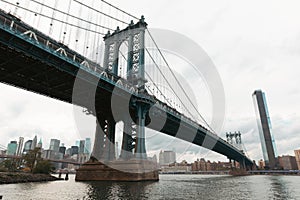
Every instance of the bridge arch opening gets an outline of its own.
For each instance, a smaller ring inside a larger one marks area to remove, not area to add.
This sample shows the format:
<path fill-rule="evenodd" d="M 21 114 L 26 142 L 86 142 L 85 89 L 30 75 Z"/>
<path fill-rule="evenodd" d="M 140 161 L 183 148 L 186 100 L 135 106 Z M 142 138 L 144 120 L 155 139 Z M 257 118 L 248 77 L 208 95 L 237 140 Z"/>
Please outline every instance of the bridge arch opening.
<path fill-rule="evenodd" d="M 117 75 L 125 79 L 127 79 L 127 71 L 128 55 L 128 42 L 129 41 L 125 40 L 120 44 L 118 51 L 118 70 Z"/>

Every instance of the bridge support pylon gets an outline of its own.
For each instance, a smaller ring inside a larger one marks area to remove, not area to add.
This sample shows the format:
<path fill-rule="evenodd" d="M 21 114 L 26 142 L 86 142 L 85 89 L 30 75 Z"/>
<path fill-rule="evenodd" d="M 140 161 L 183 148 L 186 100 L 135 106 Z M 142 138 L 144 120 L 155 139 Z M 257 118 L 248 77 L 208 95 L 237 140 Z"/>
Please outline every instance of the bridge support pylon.
<path fill-rule="evenodd" d="M 159 179 L 157 167 L 157 163 L 147 159 L 145 140 L 145 136 L 146 114 L 150 107 L 149 103 L 143 102 L 143 100 L 130 101 L 130 109 L 134 117 L 122 116 L 116 122 L 114 119 L 97 116 L 97 125 L 93 152 L 90 160 L 79 168 L 76 173 L 76 181 L 105 181 L 109 180 L 116 181 L 156 181 Z M 104 39 L 105 43 L 104 62 L 104 66 L 108 72 L 118 76 L 119 49 L 122 43 L 126 41 L 128 44 L 128 50 L 127 71 L 126 78 L 136 90 L 141 95 L 145 93 L 145 88 L 144 51 L 145 30 L 148 24 L 144 22 L 144 16 L 135 24 L 131 23 L 128 27 L 123 30 L 117 29 L 112 33 L 108 32 Z M 115 124 L 120 120 L 124 122 L 124 126 L 122 144 L 120 158 L 116 161 L 115 152 Z"/>

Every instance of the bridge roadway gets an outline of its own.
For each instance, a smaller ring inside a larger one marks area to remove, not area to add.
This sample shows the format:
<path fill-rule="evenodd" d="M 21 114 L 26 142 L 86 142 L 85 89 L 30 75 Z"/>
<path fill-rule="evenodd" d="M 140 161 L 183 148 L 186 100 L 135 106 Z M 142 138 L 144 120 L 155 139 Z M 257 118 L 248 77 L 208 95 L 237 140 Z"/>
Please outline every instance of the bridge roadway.
<path fill-rule="evenodd" d="M 106 118 L 113 116 L 111 106 L 111 101 L 112 91 L 117 89 L 116 95 L 128 105 L 126 97 L 130 95 L 132 101 L 141 101 L 155 107 L 157 113 L 154 119 L 147 114 L 146 124 L 150 124 L 149 128 L 193 143 L 197 145 L 205 147 L 248 166 L 252 166 L 252 161 L 248 158 L 239 150 L 205 128 L 154 97 L 146 93 L 139 93 L 125 80 L 110 73 L 100 66 L 37 30 L 11 15 L 0 10 L 0 82 L 73 104 L 87 108 L 94 116 L 98 117 L 104 114 Z M 159 127 L 154 123 L 149 123 L 153 120 L 165 120 L 164 112 L 167 116 L 166 121 L 163 127 Z M 80 82 L 80 92 L 72 93 L 76 78 L 76 83 Z M 134 116 L 134 109 L 129 108 L 129 113 Z M 216 143 L 212 148 L 207 144 Z M 95 102 L 91 101 L 91 98 L 95 98 Z M 120 109 L 128 106 L 120 106 Z M 180 128 L 180 134 L 176 134 Z M 88 88 L 96 88 L 96 92 L 95 90 Z"/>

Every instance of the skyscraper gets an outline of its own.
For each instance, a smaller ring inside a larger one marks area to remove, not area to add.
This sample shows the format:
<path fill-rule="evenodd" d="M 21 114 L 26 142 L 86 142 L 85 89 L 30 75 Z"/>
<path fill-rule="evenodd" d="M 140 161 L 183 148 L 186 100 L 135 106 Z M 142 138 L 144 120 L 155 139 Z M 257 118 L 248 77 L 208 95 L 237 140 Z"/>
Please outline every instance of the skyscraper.
<path fill-rule="evenodd" d="M 77 146 L 71 146 L 71 156 L 75 155 L 73 154 L 78 154 L 79 151 L 79 147 Z"/>
<path fill-rule="evenodd" d="M 34 150 L 37 146 L 37 138 L 36 134 L 33 140 L 32 139 L 31 150 Z"/>
<path fill-rule="evenodd" d="M 80 140 L 79 147 L 79 152 L 77 153 L 82 154 L 84 153 L 85 145 L 85 140 Z"/>
<path fill-rule="evenodd" d="M 41 137 L 37 145 L 38 148 L 42 149 L 42 140 Z"/>
<path fill-rule="evenodd" d="M 23 137 L 19 137 L 19 141 L 17 149 L 17 151 L 16 155 L 19 156 L 22 154 L 22 150 L 24 141 L 24 138 Z"/>
<path fill-rule="evenodd" d="M 49 150 L 51 150 L 55 152 L 59 152 L 59 150 L 60 140 L 56 139 L 51 139 L 50 141 L 50 145 Z"/>
<path fill-rule="evenodd" d="M 260 90 L 255 90 L 252 96 L 256 113 L 257 122 L 259 133 L 261 144 L 264 159 L 266 168 L 273 169 L 278 168 L 276 159 L 277 157 L 278 156 L 274 138 L 271 129 L 272 129 L 266 100 L 265 93 Z"/>
<path fill-rule="evenodd" d="M 63 154 L 64 156 L 66 152 L 66 146 L 65 148 L 64 144 L 63 142 L 59 148 L 59 152 Z"/>
<path fill-rule="evenodd" d="M 24 145 L 24 147 L 23 152 L 26 153 L 31 150 L 31 148 L 32 140 L 27 140 Z"/>
<path fill-rule="evenodd" d="M 16 155 L 17 147 L 17 141 L 11 141 L 7 146 L 7 155 Z"/>
<path fill-rule="evenodd" d="M 90 156 L 91 152 L 91 139 L 90 138 L 86 138 L 85 141 L 85 145 L 84 152 L 85 154 L 89 154 Z"/>

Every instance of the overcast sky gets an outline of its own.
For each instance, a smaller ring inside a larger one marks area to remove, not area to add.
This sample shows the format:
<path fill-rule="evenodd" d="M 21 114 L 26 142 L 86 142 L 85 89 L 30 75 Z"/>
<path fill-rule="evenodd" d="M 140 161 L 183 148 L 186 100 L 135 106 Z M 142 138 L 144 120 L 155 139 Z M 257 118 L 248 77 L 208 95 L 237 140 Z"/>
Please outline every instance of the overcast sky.
<path fill-rule="evenodd" d="M 262 156 L 253 103 L 251 95 L 255 89 L 262 89 L 266 94 L 275 139 L 279 155 L 286 154 L 294 155 L 293 150 L 300 147 L 300 116 L 298 112 L 300 107 L 300 91 L 299 87 L 300 81 L 300 24 L 299 1 L 238 1 L 215 1 L 173 1 L 125 0 L 121 1 L 114 0 L 110 2 L 137 16 L 144 14 L 149 28 L 158 28 L 172 30 L 187 36 L 203 48 L 215 64 L 223 83 L 226 97 L 226 116 L 223 129 L 219 135 L 223 137 L 226 131 L 242 131 L 242 140 L 250 157 L 257 160 L 263 157 Z M 81 116 L 81 120 L 85 120 L 87 125 L 83 127 L 77 127 L 73 115 L 74 106 L 2 84 L 0 84 L 0 131 L 1 135 L 0 144 L 6 146 L 10 140 L 17 140 L 20 135 L 26 139 L 33 138 L 36 133 L 42 139 L 47 148 L 50 138 L 58 138 L 68 146 L 75 144 L 76 139 L 94 136 L 94 118 Z M 152 155 L 165 148 L 177 150 L 178 161 L 185 159 L 190 162 L 198 158 L 204 157 L 211 160 L 225 160 L 225 158 L 215 153 L 208 153 L 199 147 L 158 134 L 148 140 L 147 145 L 148 153 Z"/>

